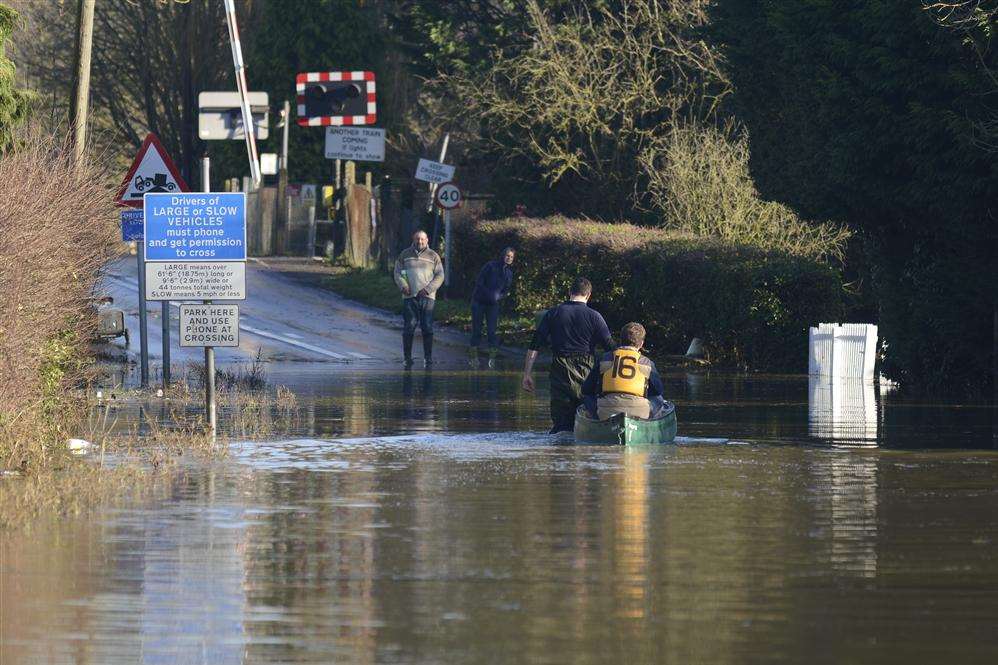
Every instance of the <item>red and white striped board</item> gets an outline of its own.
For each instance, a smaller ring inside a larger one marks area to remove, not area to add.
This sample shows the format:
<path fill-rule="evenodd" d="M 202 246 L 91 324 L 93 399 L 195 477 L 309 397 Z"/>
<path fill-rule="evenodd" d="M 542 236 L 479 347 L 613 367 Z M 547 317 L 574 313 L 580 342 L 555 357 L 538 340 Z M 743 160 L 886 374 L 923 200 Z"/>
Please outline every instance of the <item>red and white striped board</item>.
<path fill-rule="evenodd" d="M 376 123 L 376 95 L 375 74 L 370 71 L 333 71 L 329 72 L 317 72 L 299 73 L 296 78 L 297 110 L 297 123 L 301 126 L 331 126 L 354 125 L 370 125 Z M 362 81 L 366 83 L 367 108 L 366 115 L 340 115 L 309 117 L 305 117 L 305 90 L 309 83 L 334 82 L 341 81 Z"/>

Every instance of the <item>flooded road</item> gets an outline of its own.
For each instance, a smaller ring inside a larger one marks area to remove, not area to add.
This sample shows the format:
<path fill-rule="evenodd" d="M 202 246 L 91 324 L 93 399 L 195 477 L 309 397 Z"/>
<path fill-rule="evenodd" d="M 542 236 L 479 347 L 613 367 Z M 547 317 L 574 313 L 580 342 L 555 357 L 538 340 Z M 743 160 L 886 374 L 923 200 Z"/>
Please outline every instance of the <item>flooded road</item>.
<path fill-rule="evenodd" d="M 807 378 L 668 373 L 666 389 L 678 405 L 681 445 L 644 448 L 554 446 L 546 435 L 546 395 L 523 395 L 514 372 L 335 372 L 327 365 L 287 364 L 270 368 L 270 381 L 293 386 L 300 404 L 283 437 L 233 443 L 229 457 L 209 464 L 187 462 L 152 500 L 5 535 L 0 552 L 0 663 L 115 663 L 702 663 L 996 662 L 998 601 L 998 453 L 994 452 L 995 411 L 987 405 L 920 404 L 809 384 Z M 221 427 L 234 425 L 223 409 Z"/>

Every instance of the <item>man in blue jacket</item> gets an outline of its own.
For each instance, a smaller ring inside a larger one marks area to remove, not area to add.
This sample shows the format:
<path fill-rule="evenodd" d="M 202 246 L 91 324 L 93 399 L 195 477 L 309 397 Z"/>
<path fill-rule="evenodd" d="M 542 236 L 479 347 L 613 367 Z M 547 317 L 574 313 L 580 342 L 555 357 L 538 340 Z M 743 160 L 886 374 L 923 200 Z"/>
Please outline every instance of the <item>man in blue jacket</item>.
<path fill-rule="evenodd" d="M 511 247 L 506 247 L 502 252 L 499 259 L 490 261 L 483 266 L 478 274 L 471 300 L 472 320 L 472 331 L 469 352 L 469 357 L 473 364 L 477 364 L 481 334 L 481 328 L 484 321 L 487 329 L 489 364 L 492 364 L 498 352 L 498 343 L 496 334 L 501 300 L 508 295 L 512 284 L 513 274 L 512 265 L 515 259 L 515 250 Z"/>
<path fill-rule="evenodd" d="M 587 278 L 578 277 L 572 283 L 569 294 L 569 300 L 547 311 L 536 328 L 526 356 L 522 380 L 522 388 L 531 393 L 535 388 L 532 369 L 541 347 L 550 346 L 552 353 L 552 360 L 549 368 L 550 388 L 550 407 L 553 426 L 550 433 L 573 430 L 576 410 L 582 402 L 581 386 L 595 365 L 595 350 L 598 345 L 608 351 L 615 347 L 605 320 L 598 312 L 587 305 L 592 293 L 592 284 Z"/>

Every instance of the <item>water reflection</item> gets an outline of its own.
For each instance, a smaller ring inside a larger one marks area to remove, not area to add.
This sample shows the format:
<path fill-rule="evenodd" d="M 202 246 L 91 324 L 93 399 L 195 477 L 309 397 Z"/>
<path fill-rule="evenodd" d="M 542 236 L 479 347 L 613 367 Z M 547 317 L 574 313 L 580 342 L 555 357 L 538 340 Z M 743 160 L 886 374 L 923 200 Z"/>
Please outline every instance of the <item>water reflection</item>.
<path fill-rule="evenodd" d="M 876 576 L 878 560 L 876 546 L 878 539 L 878 459 L 839 451 L 831 451 L 817 456 L 813 469 L 815 475 L 820 527 L 830 531 L 828 559 L 834 569 L 858 577 L 872 578 Z"/>
<path fill-rule="evenodd" d="M 832 379 L 828 377 L 810 376 L 808 390 L 808 432 L 810 436 L 850 445 L 877 445 L 880 419 L 874 383 L 858 379 Z"/>
<path fill-rule="evenodd" d="M 647 613 L 646 598 L 648 555 L 648 466 L 649 450 L 642 448 L 625 449 L 618 493 L 616 517 L 617 535 L 614 541 L 619 614 L 627 619 L 643 619 Z"/>
<path fill-rule="evenodd" d="M 809 447 L 675 446 L 639 449 L 551 447 L 542 436 L 510 432 L 244 443 L 221 465 L 183 470 L 152 504 L 48 525 L 2 543 L 0 599 L 7 610 L 0 618 L 2 662 L 187 663 L 247 662 L 508 662 L 512 663 L 803 662 L 820 642 L 830 662 L 881 662 L 918 645 L 944 649 L 955 662 L 978 661 L 988 643 L 998 596 L 980 592 L 964 612 L 965 588 L 998 589 L 998 573 L 986 551 L 967 543 L 998 528 L 998 496 L 992 491 L 998 461 L 982 457 L 969 464 L 950 464 L 941 456 L 886 458 L 882 452 Z M 909 592 L 919 577 L 931 577 L 913 605 Z M 925 512 L 942 530 L 925 530 Z M 846 634 L 856 639 L 830 641 L 820 636 Z M 957 612 L 925 617 L 926 608 Z"/>
<path fill-rule="evenodd" d="M 954 662 L 990 662 L 998 584 L 991 534 L 998 532 L 998 457 L 986 451 L 924 452 L 789 444 L 819 440 L 837 444 L 895 439 L 911 445 L 936 445 L 940 437 L 963 443 L 984 424 L 990 446 L 990 413 L 984 409 L 885 401 L 883 422 L 871 417 L 870 394 L 826 391 L 797 377 L 704 376 L 699 386 L 681 374 L 667 379 L 681 406 L 683 445 L 641 448 L 551 446 L 545 429 L 547 398 L 516 391 L 517 375 L 494 372 L 416 372 L 364 376 L 316 374 L 299 392 L 301 414 L 289 440 L 239 442 L 220 463 L 183 466 L 152 502 L 43 524 L 0 543 L 0 662 L 108 663 L 335 662 L 685 663 L 806 662 L 818 653 L 831 662 L 915 662 L 932 648 Z M 709 438 L 750 440 L 751 445 L 702 445 Z"/>

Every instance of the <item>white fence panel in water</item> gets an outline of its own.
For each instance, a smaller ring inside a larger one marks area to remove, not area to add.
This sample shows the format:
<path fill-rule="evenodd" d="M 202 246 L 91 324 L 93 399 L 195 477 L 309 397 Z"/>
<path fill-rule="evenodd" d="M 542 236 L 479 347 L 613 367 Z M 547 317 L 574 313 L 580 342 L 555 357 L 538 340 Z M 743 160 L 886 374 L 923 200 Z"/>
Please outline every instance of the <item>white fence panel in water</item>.
<path fill-rule="evenodd" d="M 823 323 L 809 329 L 809 375 L 814 376 L 857 379 L 873 382 L 878 334 L 877 326 L 870 324 L 837 324 Z"/>

